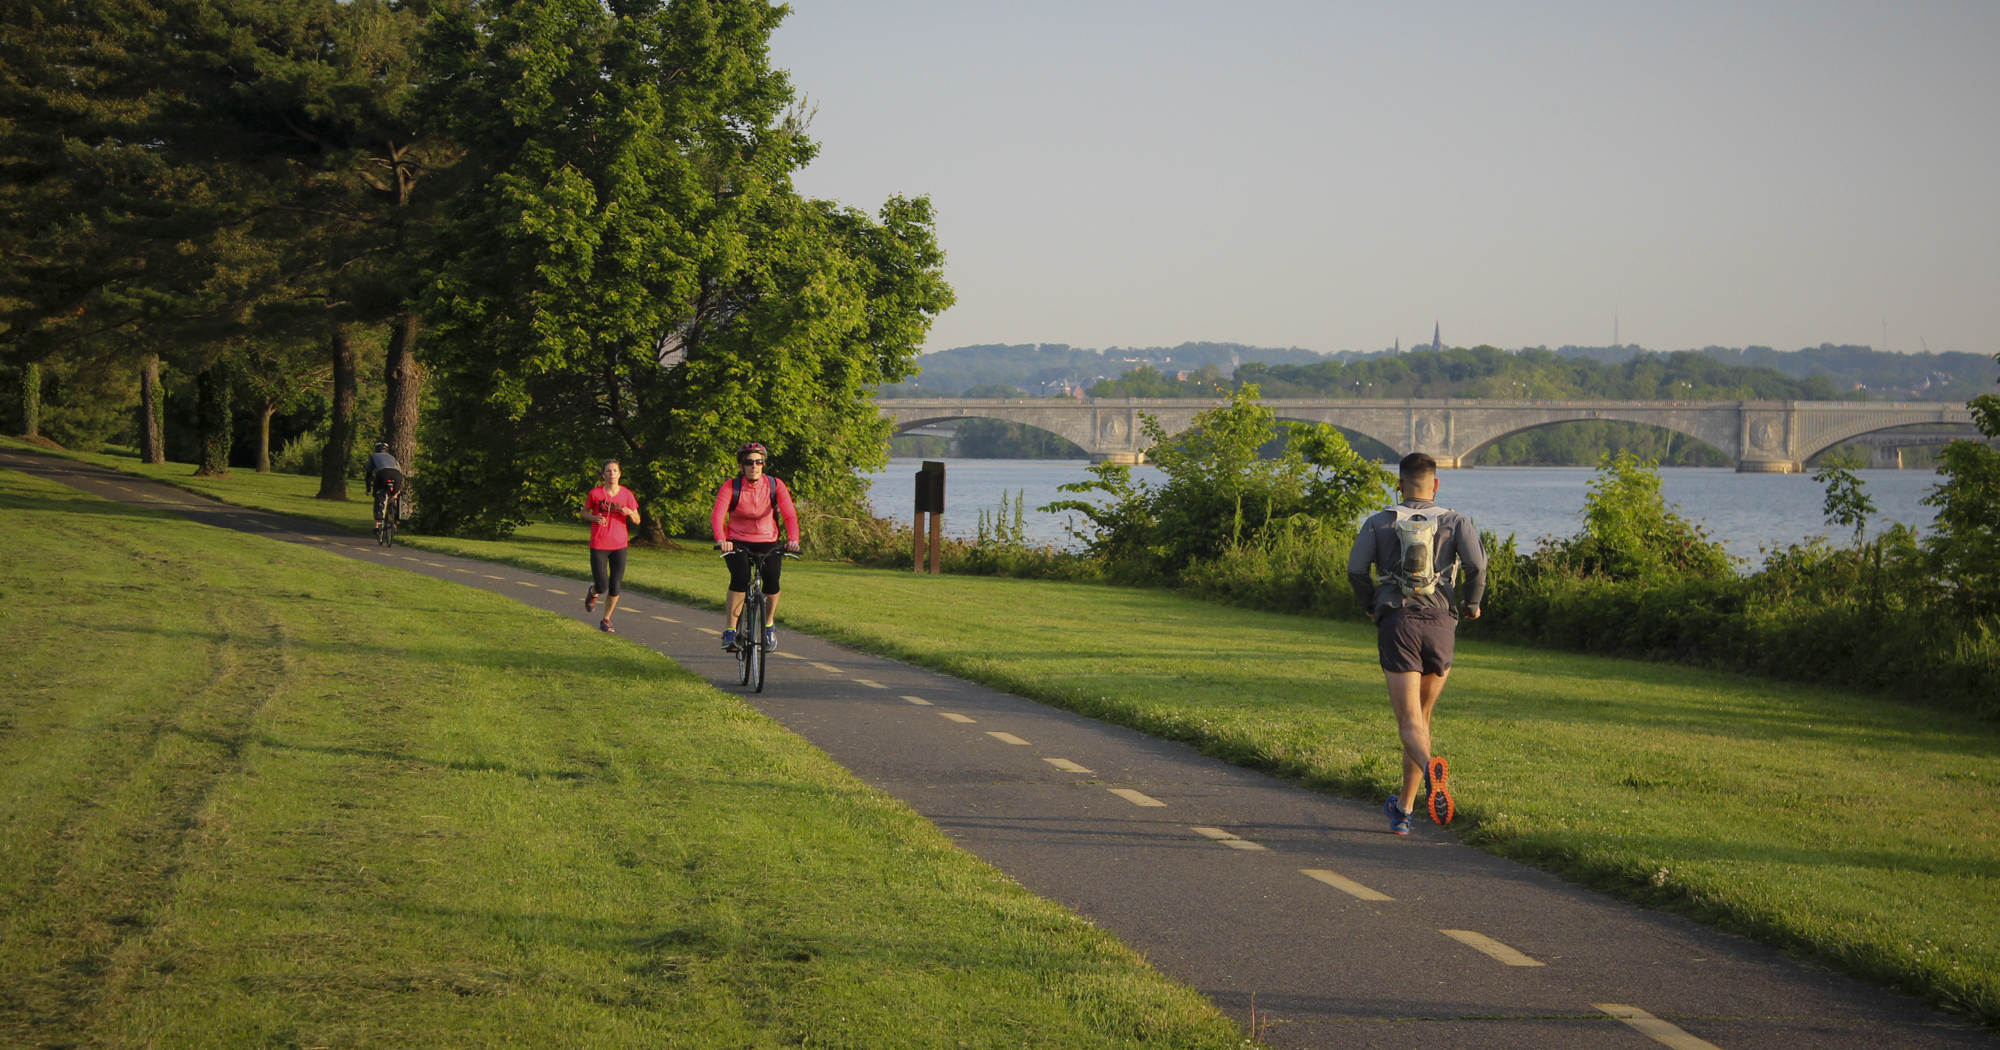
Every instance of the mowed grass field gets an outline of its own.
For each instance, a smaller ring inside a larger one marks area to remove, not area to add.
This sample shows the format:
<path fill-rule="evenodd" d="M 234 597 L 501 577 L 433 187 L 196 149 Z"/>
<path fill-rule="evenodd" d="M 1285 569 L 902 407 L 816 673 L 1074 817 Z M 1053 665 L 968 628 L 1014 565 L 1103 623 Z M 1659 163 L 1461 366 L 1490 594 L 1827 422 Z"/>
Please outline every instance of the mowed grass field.
<path fill-rule="evenodd" d="M 1241 1045 L 1241 1034 L 1199 996 L 1166 980 L 1108 935 L 1017 886 L 772 722 L 650 652 L 494 595 L 117 505 L 0 469 L 0 651 L 7 653 L 0 719 L 0 1045 L 15 1047 L 1214 1047 Z"/>
<path fill-rule="evenodd" d="M 1634 899 L 1694 915 L 1997 1023 L 2000 1010 L 2000 726 L 1885 698 L 1676 666 L 1465 642 L 1435 725 L 1437 750 L 1451 758 L 1462 828 L 1474 842 Z M 1161 591 L 977 577 L 932 577 L 819 563 L 789 565 L 781 623 L 1154 733 L 1309 785 L 1372 800 L 1395 791 L 1399 757 L 1368 626 L 1224 608 Z M 504 543 L 411 536 L 423 547 L 587 579 L 581 526 L 534 525 Z M 663 596 L 717 606 L 726 578 L 709 553 L 635 550 L 627 583 Z M 189 484 L 230 502 L 312 514 L 312 479 L 244 477 Z M 336 521 L 353 507 L 322 512 Z"/>

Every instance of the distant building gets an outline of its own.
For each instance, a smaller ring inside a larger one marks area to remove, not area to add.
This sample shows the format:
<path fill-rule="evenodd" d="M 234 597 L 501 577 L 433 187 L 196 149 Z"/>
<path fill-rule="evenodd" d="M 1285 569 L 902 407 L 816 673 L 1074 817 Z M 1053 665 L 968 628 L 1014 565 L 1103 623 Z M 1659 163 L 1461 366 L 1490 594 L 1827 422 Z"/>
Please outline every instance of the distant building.
<path fill-rule="evenodd" d="M 1437 352 L 1442 350 L 1441 337 L 1441 327 L 1438 323 L 1434 321 L 1434 333 L 1433 342 L 1431 346 L 1432 351 Z"/>

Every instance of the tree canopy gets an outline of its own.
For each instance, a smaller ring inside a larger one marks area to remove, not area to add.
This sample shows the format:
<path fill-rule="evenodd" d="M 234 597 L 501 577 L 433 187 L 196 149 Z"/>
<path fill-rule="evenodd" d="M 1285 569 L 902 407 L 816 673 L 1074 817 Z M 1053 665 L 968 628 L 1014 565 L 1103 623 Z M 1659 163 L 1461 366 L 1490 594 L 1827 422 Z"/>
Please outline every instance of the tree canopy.
<path fill-rule="evenodd" d="M 526 521 L 529 513 L 574 507 L 600 459 L 619 458 L 646 511 L 650 536 L 703 515 L 715 485 L 731 472 L 735 445 L 754 438 L 770 447 L 774 470 L 808 500 L 858 497 L 855 469 L 884 462 L 887 430 L 864 395 L 877 384 L 904 378 L 933 317 L 951 303 L 927 199 L 892 198 L 876 216 L 798 195 L 789 178 L 816 150 L 786 74 L 769 66 L 766 43 L 786 8 L 753 0 L 479 0 L 436 14 L 423 39 L 433 77 L 425 102 L 463 148 L 466 185 L 426 258 L 422 308 L 432 327 L 420 353 L 437 378 L 439 405 L 429 430 L 434 466 L 423 501 L 426 526 L 496 535 Z"/>

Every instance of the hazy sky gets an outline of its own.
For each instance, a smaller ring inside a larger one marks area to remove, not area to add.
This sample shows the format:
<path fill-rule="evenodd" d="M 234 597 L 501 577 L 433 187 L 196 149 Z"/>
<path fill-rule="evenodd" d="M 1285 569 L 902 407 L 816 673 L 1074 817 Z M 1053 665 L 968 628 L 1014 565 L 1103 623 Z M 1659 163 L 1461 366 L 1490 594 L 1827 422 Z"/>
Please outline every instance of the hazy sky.
<path fill-rule="evenodd" d="M 1209 339 L 1330 351 L 1428 342 L 1435 319 L 1455 345 L 1608 344 L 1617 314 L 1624 340 L 1652 348 L 1881 342 L 1885 318 L 1891 350 L 2000 351 L 2000 2 L 1953 3 L 1254 3 L 792 0 L 795 11 L 773 40 L 774 59 L 819 108 L 812 130 L 824 151 L 798 179 L 802 191 L 873 211 L 891 193 L 931 196 L 958 303 L 934 327 L 928 349 L 987 342 L 1146 346 Z"/>

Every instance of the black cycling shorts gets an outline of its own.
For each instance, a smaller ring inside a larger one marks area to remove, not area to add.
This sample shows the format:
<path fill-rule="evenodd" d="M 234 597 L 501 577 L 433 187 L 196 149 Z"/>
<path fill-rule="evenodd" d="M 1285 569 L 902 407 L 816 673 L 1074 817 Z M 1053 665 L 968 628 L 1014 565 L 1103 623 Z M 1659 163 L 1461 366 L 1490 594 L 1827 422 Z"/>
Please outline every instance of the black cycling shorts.
<path fill-rule="evenodd" d="M 748 593 L 750 574 L 749 557 L 753 555 L 762 560 L 763 593 L 774 595 L 779 593 L 783 559 L 779 552 L 780 544 L 776 542 L 756 542 L 732 541 L 734 549 L 724 556 L 730 575 L 729 592 Z"/>
<path fill-rule="evenodd" d="M 1394 610 L 1387 612 L 1378 624 L 1378 652 L 1382 671 L 1390 673 L 1418 672 L 1425 675 L 1441 675 L 1450 669 L 1453 660 L 1457 619 L 1449 610 L 1439 609 Z"/>
<path fill-rule="evenodd" d="M 603 550 L 592 548 L 590 553 L 595 594 L 617 597 L 621 592 L 622 579 L 626 569 L 628 547 L 611 550 Z"/>

